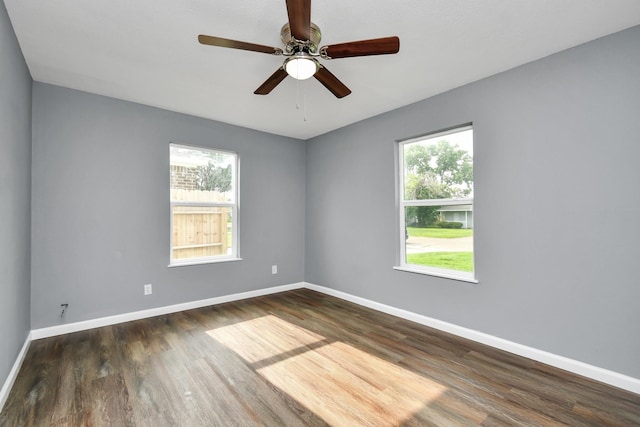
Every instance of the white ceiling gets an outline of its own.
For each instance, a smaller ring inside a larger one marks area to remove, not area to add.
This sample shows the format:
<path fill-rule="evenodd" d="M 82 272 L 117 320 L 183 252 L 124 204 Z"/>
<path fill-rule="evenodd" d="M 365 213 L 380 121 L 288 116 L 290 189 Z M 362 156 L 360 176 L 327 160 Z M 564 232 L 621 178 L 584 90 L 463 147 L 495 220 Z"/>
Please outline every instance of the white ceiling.
<path fill-rule="evenodd" d="M 305 139 L 411 103 L 605 35 L 640 24 L 640 0 L 316 0 L 312 1 L 312 21 L 322 29 L 321 45 L 396 35 L 400 38 L 400 52 L 395 55 L 349 58 L 323 61 L 327 68 L 352 90 L 352 94 L 339 100 L 314 79 L 299 82 L 289 77 L 265 97 L 252 92 L 283 63 L 283 57 L 251 52 L 200 45 L 197 41 L 198 34 L 206 34 L 282 48 L 279 36 L 280 28 L 288 19 L 284 0 L 4 0 L 28 66 L 34 80 L 144 104 L 282 135 Z"/>

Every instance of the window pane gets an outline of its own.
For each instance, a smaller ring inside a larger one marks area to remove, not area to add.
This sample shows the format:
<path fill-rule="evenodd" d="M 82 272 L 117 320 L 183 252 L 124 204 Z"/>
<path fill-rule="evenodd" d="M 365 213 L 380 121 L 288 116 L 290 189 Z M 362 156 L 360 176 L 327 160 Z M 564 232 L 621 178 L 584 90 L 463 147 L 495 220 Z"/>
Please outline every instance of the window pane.
<path fill-rule="evenodd" d="M 231 153 L 170 144 L 171 200 L 178 201 L 235 202 L 234 184 L 235 180 L 235 154 Z"/>
<path fill-rule="evenodd" d="M 466 204 L 462 205 L 436 206 L 415 206 L 405 207 L 405 219 L 406 223 L 405 244 L 406 264 L 410 264 L 466 272 L 473 272 L 473 216 L 472 205 Z"/>
<path fill-rule="evenodd" d="M 208 257 L 232 254 L 232 208 L 204 206 L 172 206 L 173 227 L 172 252 L 172 259 L 178 259 Z"/>
<path fill-rule="evenodd" d="M 403 159 L 404 200 L 412 200 L 473 198 L 473 132 L 471 128 L 464 130 L 425 138 L 412 142 L 403 143 L 401 147 Z"/>

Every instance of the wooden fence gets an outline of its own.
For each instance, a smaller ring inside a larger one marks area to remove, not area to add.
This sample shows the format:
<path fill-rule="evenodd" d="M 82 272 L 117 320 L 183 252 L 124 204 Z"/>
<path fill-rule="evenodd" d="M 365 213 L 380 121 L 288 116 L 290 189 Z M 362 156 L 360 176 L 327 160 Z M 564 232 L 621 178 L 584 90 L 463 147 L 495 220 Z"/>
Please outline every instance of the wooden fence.
<path fill-rule="evenodd" d="M 174 206 L 172 211 L 173 229 L 173 242 L 172 253 L 173 259 L 178 259 L 222 255 L 226 254 L 229 242 L 228 219 L 232 208 L 213 206 Z M 180 190 L 171 190 L 172 201 L 194 201 L 217 202 L 225 201 L 222 195 L 216 192 Z"/>

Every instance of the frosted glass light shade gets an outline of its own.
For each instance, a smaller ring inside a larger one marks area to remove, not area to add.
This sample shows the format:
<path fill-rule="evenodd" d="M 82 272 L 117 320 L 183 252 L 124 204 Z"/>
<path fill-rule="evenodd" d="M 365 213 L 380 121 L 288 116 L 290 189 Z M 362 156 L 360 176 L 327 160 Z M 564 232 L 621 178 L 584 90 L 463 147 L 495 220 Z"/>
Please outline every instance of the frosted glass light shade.
<path fill-rule="evenodd" d="M 318 66 L 315 60 L 309 58 L 303 57 L 296 57 L 294 56 L 286 61 L 285 65 L 285 69 L 288 74 L 292 77 L 299 80 L 303 80 L 307 79 L 311 77 L 317 72 Z"/>

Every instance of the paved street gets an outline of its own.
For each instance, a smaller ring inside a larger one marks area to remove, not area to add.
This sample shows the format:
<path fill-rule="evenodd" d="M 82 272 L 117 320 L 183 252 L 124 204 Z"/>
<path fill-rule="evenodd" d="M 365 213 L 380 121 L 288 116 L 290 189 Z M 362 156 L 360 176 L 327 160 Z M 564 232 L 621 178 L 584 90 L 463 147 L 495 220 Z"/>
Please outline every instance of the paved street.
<path fill-rule="evenodd" d="M 430 252 L 473 252 L 473 237 L 466 237 L 446 239 L 440 238 L 416 237 L 411 236 L 406 242 L 406 253 L 408 254 Z"/>

